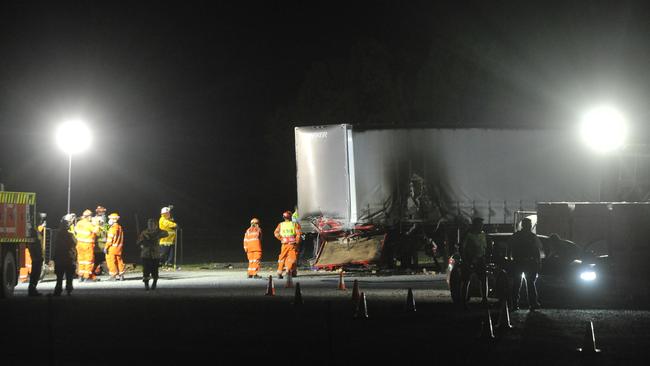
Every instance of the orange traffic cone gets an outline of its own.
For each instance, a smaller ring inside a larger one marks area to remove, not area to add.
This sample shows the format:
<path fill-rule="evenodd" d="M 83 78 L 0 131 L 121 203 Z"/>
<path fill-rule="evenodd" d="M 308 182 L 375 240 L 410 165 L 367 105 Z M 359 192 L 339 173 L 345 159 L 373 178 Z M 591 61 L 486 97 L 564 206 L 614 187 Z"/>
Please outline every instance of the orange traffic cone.
<path fill-rule="evenodd" d="M 487 311 L 487 319 L 482 322 L 481 332 L 480 337 L 480 339 L 486 340 L 490 340 L 495 338 L 494 333 L 492 321 L 489 309 Z"/>
<path fill-rule="evenodd" d="M 352 302 L 355 306 L 358 304 L 360 295 L 359 292 L 359 288 L 358 281 L 355 279 L 353 283 L 352 298 Z"/>
<path fill-rule="evenodd" d="M 596 343 L 594 330 L 592 321 L 589 321 L 586 326 L 586 328 L 584 336 L 583 347 L 576 349 L 586 355 L 599 353 L 602 351 L 596 347 Z"/>
<path fill-rule="evenodd" d="M 344 283 L 343 274 L 343 270 L 339 271 L 339 277 L 338 290 L 346 290 L 345 281 Z"/>
<path fill-rule="evenodd" d="M 411 288 L 408 289 L 406 304 L 406 311 L 409 312 L 416 312 L 416 307 L 414 298 L 413 293 Z"/>
<path fill-rule="evenodd" d="M 354 316 L 355 319 L 364 319 L 368 318 L 367 306 L 365 293 L 361 292 L 359 299 L 359 302 L 356 310 Z"/>
<path fill-rule="evenodd" d="M 287 273 L 287 277 L 285 285 L 285 288 L 294 288 L 293 283 L 291 271 L 288 271 Z"/>
<path fill-rule="evenodd" d="M 506 300 L 504 300 L 503 303 L 504 305 L 499 315 L 499 321 L 498 319 L 497 329 L 500 330 L 506 330 L 514 328 L 511 324 L 510 319 L 508 305 Z"/>
<path fill-rule="evenodd" d="M 294 300 L 293 302 L 294 306 L 302 306 L 304 303 L 302 297 L 300 284 L 301 283 L 297 282 L 295 287 L 295 291 Z"/>
<path fill-rule="evenodd" d="M 268 296 L 275 296 L 275 290 L 272 278 L 272 275 L 269 275 L 269 279 L 266 292 L 265 295 Z"/>

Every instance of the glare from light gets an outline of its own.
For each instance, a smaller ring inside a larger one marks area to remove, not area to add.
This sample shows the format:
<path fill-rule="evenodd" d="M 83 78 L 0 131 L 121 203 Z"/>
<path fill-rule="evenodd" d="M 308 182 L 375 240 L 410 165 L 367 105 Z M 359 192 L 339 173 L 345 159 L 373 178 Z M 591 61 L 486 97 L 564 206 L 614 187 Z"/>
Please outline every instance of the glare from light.
<path fill-rule="evenodd" d="M 580 274 L 580 278 L 584 281 L 589 281 L 587 282 L 594 281 L 596 278 L 596 272 L 592 271 L 585 271 Z"/>
<path fill-rule="evenodd" d="M 608 106 L 600 106 L 589 111 L 582 117 L 581 131 L 581 135 L 585 143 L 597 152 L 604 153 L 610 152 L 619 149 L 624 145 L 627 134 L 627 128 L 625 118 L 620 112 L 613 108 Z"/>
<path fill-rule="evenodd" d="M 58 129 L 56 135 L 57 144 L 65 152 L 70 155 L 84 151 L 91 145 L 92 140 L 92 136 L 87 126 L 81 120 L 71 120 L 62 124 Z"/>

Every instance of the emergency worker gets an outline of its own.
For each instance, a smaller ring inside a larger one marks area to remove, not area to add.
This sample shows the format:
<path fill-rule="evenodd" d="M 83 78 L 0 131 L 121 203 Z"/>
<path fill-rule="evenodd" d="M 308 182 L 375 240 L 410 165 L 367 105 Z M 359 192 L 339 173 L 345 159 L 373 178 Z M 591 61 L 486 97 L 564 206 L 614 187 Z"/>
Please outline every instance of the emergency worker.
<path fill-rule="evenodd" d="M 44 220 L 36 229 L 30 227 L 31 234 L 31 238 L 33 238 L 33 242 L 27 243 L 27 248 L 25 262 L 29 275 L 28 296 L 40 296 L 41 294 L 36 289 L 37 284 L 39 282 L 43 264 L 42 235 L 46 225 Z"/>
<path fill-rule="evenodd" d="M 177 225 L 171 216 L 171 207 L 163 207 L 161 210 L 161 216 L 159 220 L 159 228 L 167 232 L 167 236 L 160 239 L 160 243 L 161 254 L 160 261 L 162 265 L 173 268 L 174 264 L 174 256 L 176 233 Z"/>
<path fill-rule="evenodd" d="M 274 236 L 282 242 L 281 251 L 278 260 L 278 266 L 277 273 L 279 278 L 282 280 L 285 267 L 288 274 L 290 272 L 293 277 L 297 276 L 297 263 L 296 263 L 301 237 L 301 226 L 296 222 L 292 222 L 292 213 L 286 210 L 283 214 L 284 221 L 278 224 L 274 232 Z"/>
<path fill-rule="evenodd" d="M 54 250 L 53 257 L 55 264 L 56 284 L 54 290 L 53 296 L 60 296 L 62 292 L 62 283 L 64 276 L 66 280 L 66 291 L 69 296 L 73 290 L 73 281 L 75 270 L 75 264 L 77 259 L 76 244 L 76 240 L 74 235 L 70 228 L 73 224 L 75 219 L 74 214 L 69 214 L 64 216 L 61 222 L 54 238 L 53 245 Z"/>
<path fill-rule="evenodd" d="M 463 297 L 464 307 L 467 307 L 467 302 L 470 296 L 469 292 L 471 277 L 473 273 L 479 278 L 482 300 L 483 304 L 487 304 L 486 260 L 486 255 L 487 245 L 486 236 L 483 230 L 483 220 L 480 216 L 472 219 L 472 224 L 464 239 L 461 249 L 461 256 L 463 265 L 461 271 L 462 284 L 465 294 Z"/>
<path fill-rule="evenodd" d="M 512 299 L 512 310 L 515 311 L 519 309 L 519 300 L 521 288 L 525 281 L 527 289 L 529 308 L 532 311 L 539 308 L 538 297 L 536 286 L 536 282 L 540 268 L 542 244 L 536 234 L 532 232 L 532 221 L 528 218 L 524 218 L 521 223 L 523 227 L 511 237 L 509 243 L 509 256 L 512 261 L 513 296 Z"/>
<path fill-rule="evenodd" d="M 74 230 L 77 242 L 77 257 L 78 265 L 77 269 L 80 281 L 80 282 L 89 281 L 96 281 L 98 280 L 93 272 L 94 258 L 94 246 L 96 236 L 99 228 L 91 223 L 91 211 L 87 209 L 83 212 L 82 217 L 77 223 L 74 228 Z"/>
<path fill-rule="evenodd" d="M 124 238 L 123 228 L 118 222 L 120 217 L 116 212 L 109 215 L 107 238 L 105 252 L 106 250 L 106 259 L 109 270 L 110 280 L 124 280 L 124 276 L 125 266 L 122 257 Z"/>
<path fill-rule="evenodd" d="M 145 286 L 145 290 L 149 291 L 149 282 L 150 278 L 153 278 L 152 290 L 156 289 L 159 276 L 160 247 L 159 242 L 160 239 L 168 236 L 168 232 L 160 229 L 153 218 L 147 220 L 147 228 L 140 233 L 137 242 L 141 249 L 141 256 L 143 267 L 143 281 Z"/>
<path fill-rule="evenodd" d="M 246 230 L 243 241 L 243 246 L 248 259 L 248 268 L 247 270 L 248 278 L 262 278 L 258 274 L 260 267 L 260 263 L 262 256 L 262 231 L 259 225 L 259 221 L 257 218 L 253 218 L 250 222 L 250 227 Z"/>
<path fill-rule="evenodd" d="M 107 237 L 107 233 L 110 226 L 108 223 L 106 215 L 106 208 L 100 205 L 95 210 L 95 215 L 92 219 L 92 223 L 99 228 L 96 237 L 94 252 L 95 259 L 94 263 L 93 272 L 96 275 L 101 275 L 102 273 L 106 273 L 106 263 L 105 252 Z"/>

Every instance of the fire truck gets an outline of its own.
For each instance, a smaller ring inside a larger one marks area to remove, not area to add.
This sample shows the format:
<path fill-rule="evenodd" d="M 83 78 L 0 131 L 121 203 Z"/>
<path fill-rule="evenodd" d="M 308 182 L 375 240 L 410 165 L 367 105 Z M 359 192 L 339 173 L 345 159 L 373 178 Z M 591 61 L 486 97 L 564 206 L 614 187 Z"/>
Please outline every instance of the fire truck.
<path fill-rule="evenodd" d="M 36 219 L 36 194 L 27 192 L 16 192 L 0 191 L 0 298 L 9 297 L 13 295 L 14 289 L 18 281 L 19 267 L 25 267 L 26 253 L 25 248 L 27 244 L 39 240 L 34 231 Z"/>

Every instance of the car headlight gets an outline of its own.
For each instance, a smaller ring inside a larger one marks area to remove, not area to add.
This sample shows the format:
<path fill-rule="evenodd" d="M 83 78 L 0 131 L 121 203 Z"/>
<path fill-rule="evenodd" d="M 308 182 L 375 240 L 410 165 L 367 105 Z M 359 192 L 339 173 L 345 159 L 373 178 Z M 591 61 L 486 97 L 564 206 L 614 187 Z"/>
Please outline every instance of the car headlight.
<path fill-rule="evenodd" d="M 587 281 L 588 282 L 596 280 L 597 276 L 595 271 L 584 271 L 580 273 L 580 277 L 583 281 Z"/>

